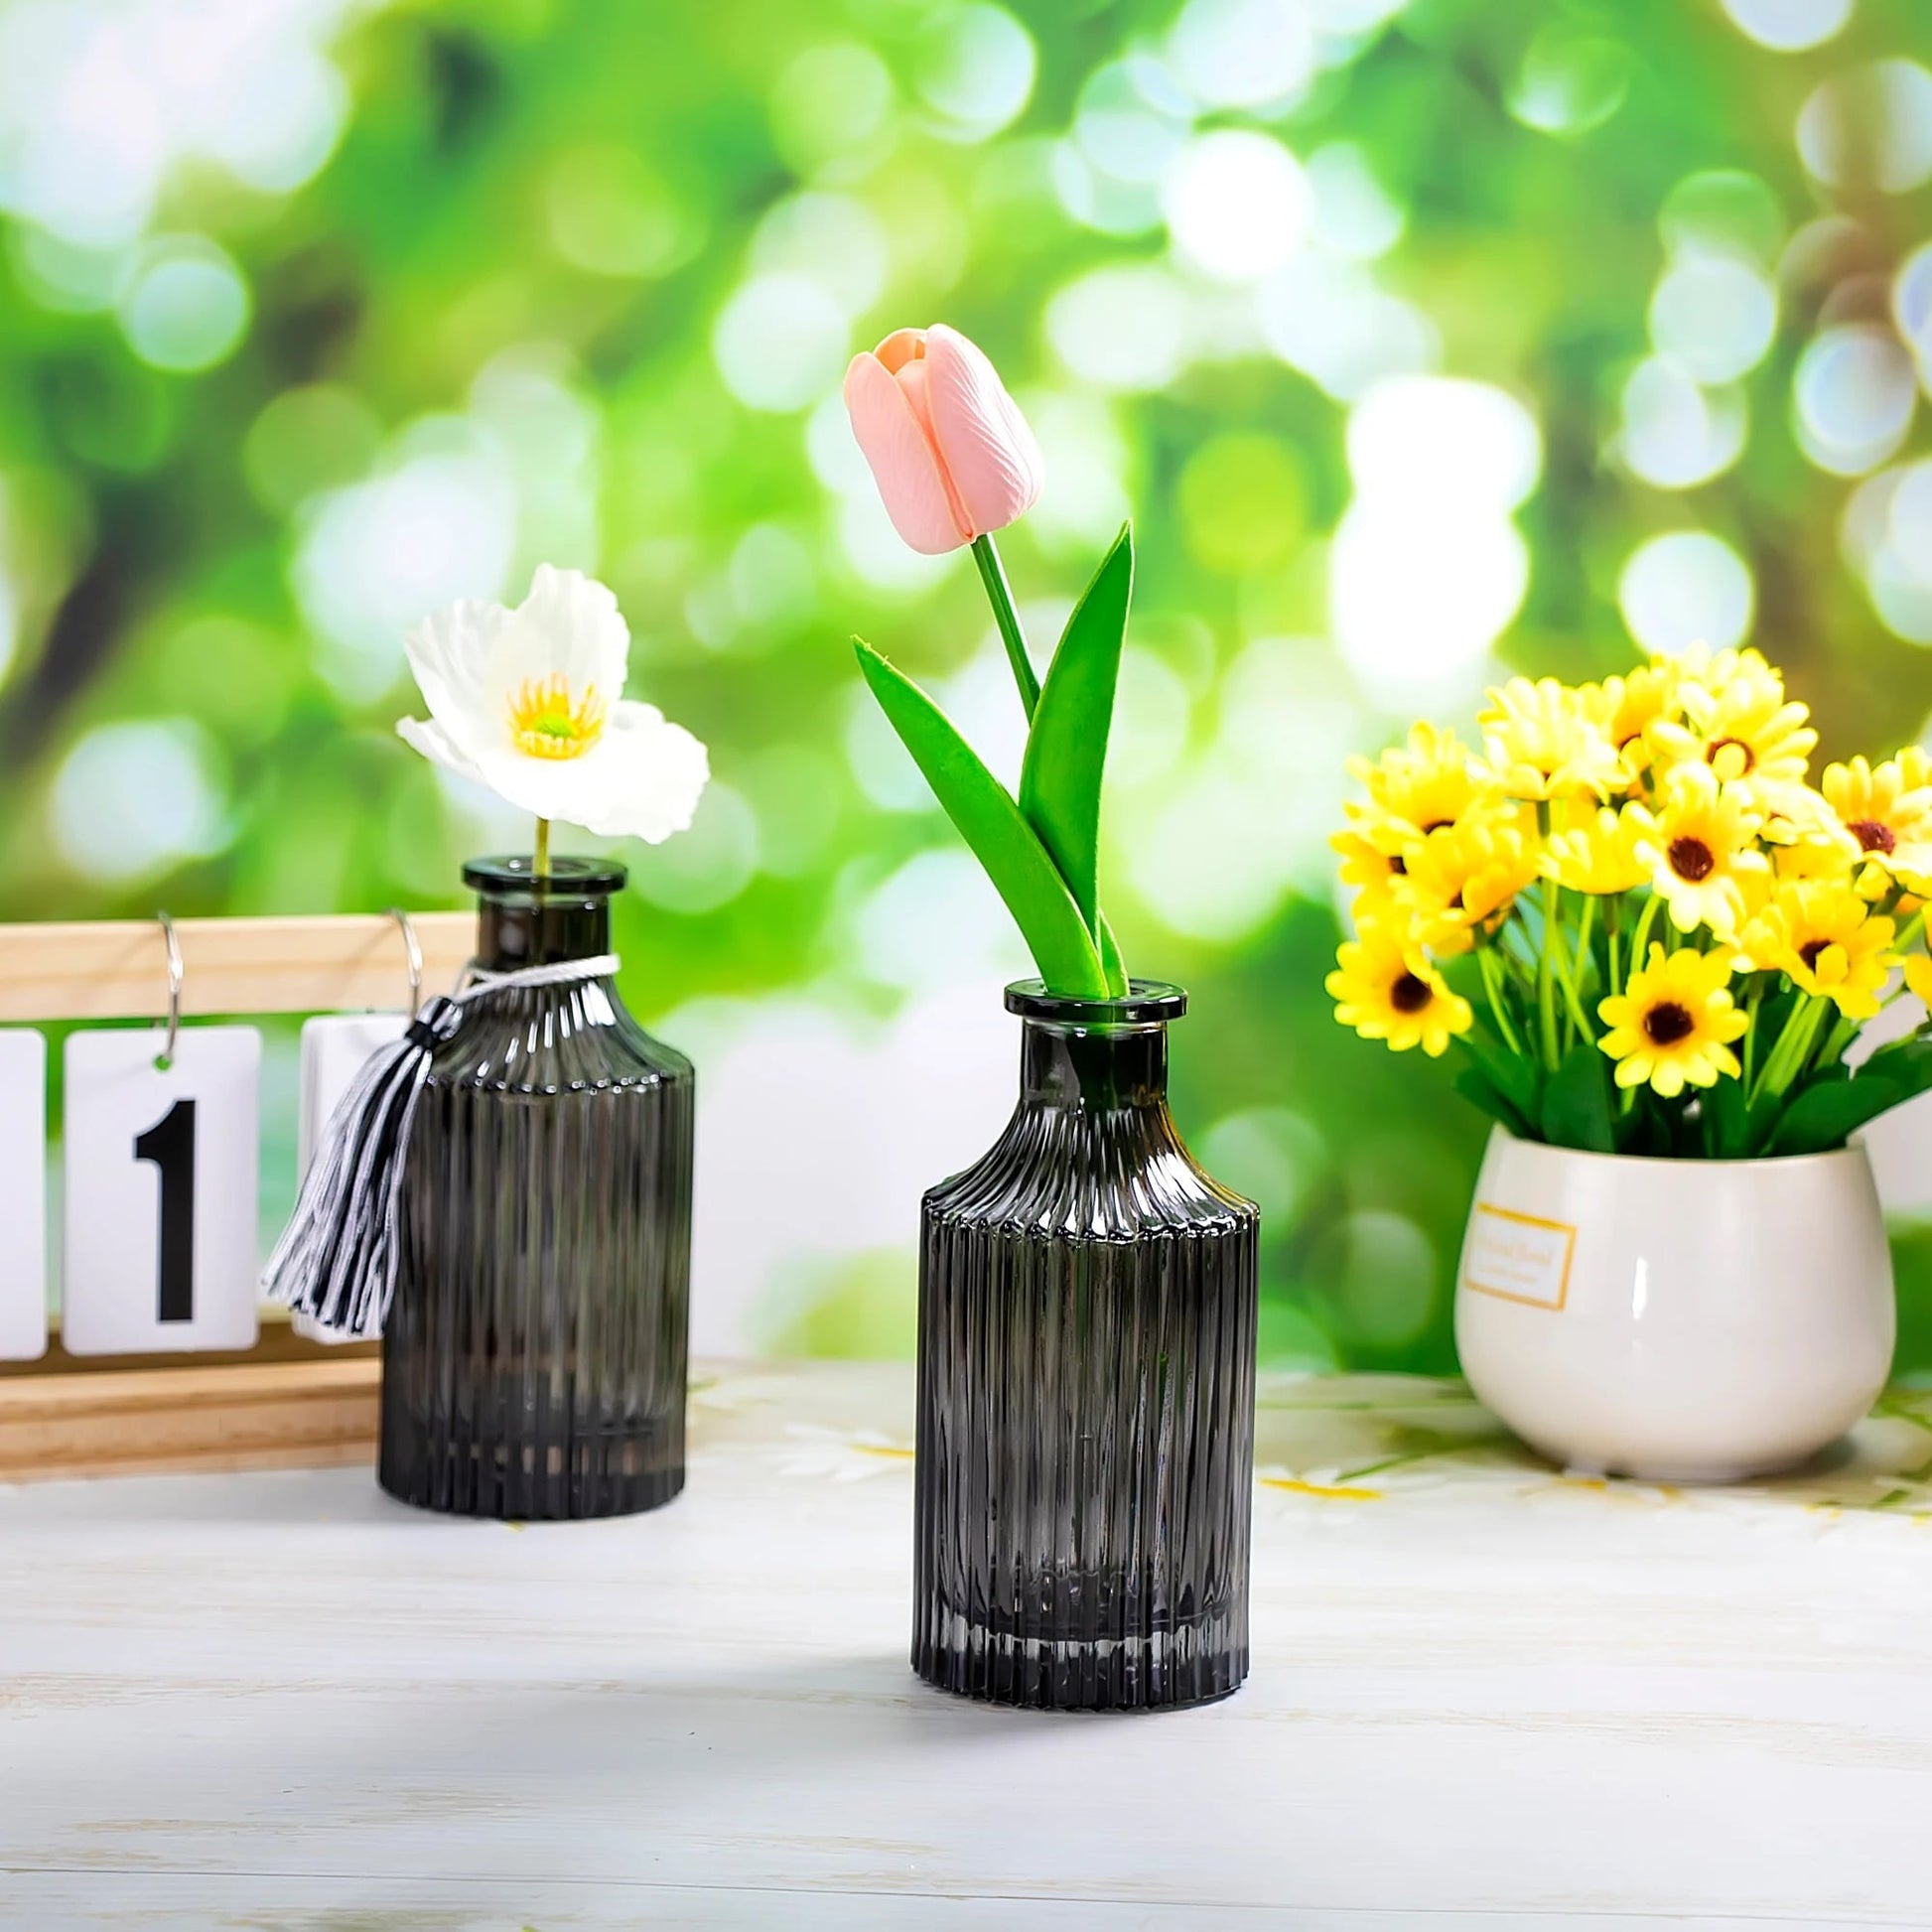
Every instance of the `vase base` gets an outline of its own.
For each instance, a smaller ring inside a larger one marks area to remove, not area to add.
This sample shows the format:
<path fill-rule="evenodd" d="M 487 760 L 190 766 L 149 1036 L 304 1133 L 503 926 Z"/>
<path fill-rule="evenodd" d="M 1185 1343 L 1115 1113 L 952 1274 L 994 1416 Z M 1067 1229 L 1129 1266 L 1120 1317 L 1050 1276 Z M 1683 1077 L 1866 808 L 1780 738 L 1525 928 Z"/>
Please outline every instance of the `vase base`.
<path fill-rule="evenodd" d="M 931 1643 L 916 1637 L 910 1661 L 916 1676 L 936 1688 L 974 1701 L 1019 1709 L 1078 1711 L 1118 1711 L 1173 1709 L 1221 1701 L 1240 1688 L 1249 1671 L 1247 1644 L 1229 1645 L 1225 1624 L 1130 1638 L 1056 1639 L 1018 1635 L 934 1611 L 933 1623 L 948 1626 L 949 1642 Z"/>
<path fill-rule="evenodd" d="M 1714 1487 L 1788 1474 L 1819 1461 L 1834 1445 L 1828 1443 L 1822 1448 L 1722 1461 L 1678 1462 L 1667 1457 L 1656 1462 L 1640 1456 L 1605 1461 L 1594 1457 L 1570 1455 L 1524 1437 L 1524 1441 L 1534 1453 L 1555 1465 L 1565 1477 L 1592 1481 L 1610 1479 L 1671 1486 Z"/>
<path fill-rule="evenodd" d="M 513 1522 L 585 1520 L 644 1513 L 670 1503 L 685 1487 L 684 1467 L 621 1474 L 609 1471 L 559 1471 L 537 1476 L 525 1468 L 506 1468 L 479 1457 L 453 1456 L 419 1459 L 406 1469 L 394 1468 L 386 1456 L 377 1467 L 378 1484 L 387 1494 L 408 1505 L 440 1513 Z"/>

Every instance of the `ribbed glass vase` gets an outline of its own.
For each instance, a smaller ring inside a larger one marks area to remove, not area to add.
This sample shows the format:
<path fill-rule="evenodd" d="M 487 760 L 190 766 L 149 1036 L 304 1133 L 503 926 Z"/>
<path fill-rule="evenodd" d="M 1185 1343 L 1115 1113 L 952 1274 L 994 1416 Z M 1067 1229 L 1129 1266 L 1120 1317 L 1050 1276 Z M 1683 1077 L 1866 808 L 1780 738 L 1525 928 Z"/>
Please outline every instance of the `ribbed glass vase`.
<path fill-rule="evenodd" d="M 913 1666 L 921 1678 L 955 1693 L 1002 1704 L 1066 1710 L 1185 1705 L 1230 1694 L 1247 1675 L 1258 1209 L 1210 1178 L 1187 1154 L 1167 1105 L 1168 1024 L 1186 1010 L 1178 988 L 1137 981 L 1121 1001 L 1062 1001 L 1033 981 L 1008 988 L 1006 1006 L 1024 1020 L 1020 1104 L 993 1150 L 924 1197 L 919 1298 Z"/>
<path fill-rule="evenodd" d="M 626 1011 L 609 977 L 485 994 L 466 1005 L 460 1031 L 435 1053 L 407 1151 L 399 1216 L 399 1277 L 384 1328 L 379 1482 L 396 1497 L 431 1509 L 510 1519 L 598 1517 L 649 1509 L 683 1487 L 693 1143 L 694 1070 L 683 1056 L 647 1035 Z M 527 859 L 495 859 L 467 865 L 463 877 L 480 895 L 478 965 L 498 972 L 608 952 L 610 897 L 625 882 L 621 866 L 562 859 L 538 882 Z"/>

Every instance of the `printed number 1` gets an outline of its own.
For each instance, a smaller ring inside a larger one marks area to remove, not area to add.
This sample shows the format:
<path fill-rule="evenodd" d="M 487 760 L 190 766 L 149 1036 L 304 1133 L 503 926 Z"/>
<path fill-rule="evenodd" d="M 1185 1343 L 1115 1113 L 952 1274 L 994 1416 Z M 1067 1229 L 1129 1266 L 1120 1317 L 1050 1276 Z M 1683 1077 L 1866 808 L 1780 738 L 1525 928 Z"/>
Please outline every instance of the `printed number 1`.
<path fill-rule="evenodd" d="M 179 1098 L 161 1120 L 133 1141 L 135 1159 L 154 1163 L 160 1174 L 158 1319 L 163 1323 L 192 1321 L 194 1313 L 196 1100 Z"/>

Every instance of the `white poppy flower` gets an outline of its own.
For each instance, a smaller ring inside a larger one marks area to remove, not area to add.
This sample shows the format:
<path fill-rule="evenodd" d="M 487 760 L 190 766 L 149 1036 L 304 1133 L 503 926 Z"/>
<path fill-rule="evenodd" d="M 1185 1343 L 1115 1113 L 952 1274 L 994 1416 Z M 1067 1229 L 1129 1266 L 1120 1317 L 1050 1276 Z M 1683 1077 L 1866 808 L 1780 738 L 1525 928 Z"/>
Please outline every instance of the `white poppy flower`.
<path fill-rule="evenodd" d="M 445 767 L 484 784 L 508 802 L 543 820 L 558 820 L 606 836 L 634 836 L 655 844 L 688 827 L 710 771 L 703 743 L 648 704 L 621 699 L 630 637 L 612 591 L 586 575 L 539 566 L 528 598 L 514 610 L 476 601 L 461 601 L 421 622 L 405 639 L 408 658 L 431 715 L 398 721 L 397 732 L 414 748 Z"/>

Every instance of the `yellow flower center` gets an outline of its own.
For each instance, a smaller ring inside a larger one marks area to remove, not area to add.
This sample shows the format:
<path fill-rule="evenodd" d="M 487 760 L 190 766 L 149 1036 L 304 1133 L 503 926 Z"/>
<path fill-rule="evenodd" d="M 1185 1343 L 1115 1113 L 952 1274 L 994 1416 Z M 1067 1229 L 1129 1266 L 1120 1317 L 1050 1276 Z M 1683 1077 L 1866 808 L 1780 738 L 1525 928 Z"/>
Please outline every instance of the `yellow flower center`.
<path fill-rule="evenodd" d="M 1684 1005 L 1675 1001 L 1663 1001 L 1650 1008 L 1643 1018 L 1643 1030 L 1655 1046 L 1668 1046 L 1680 1041 L 1694 1031 L 1695 1023 L 1692 1015 Z"/>
<path fill-rule="evenodd" d="M 603 734 L 608 713 L 594 686 L 587 685 L 580 696 L 573 693 L 568 680 L 558 672 L 540 680 L 525 680 L 506 705 L 508 722 L 516 748 L 527 757 L 551 759 L 573 759 L 591 752 Z"/>

